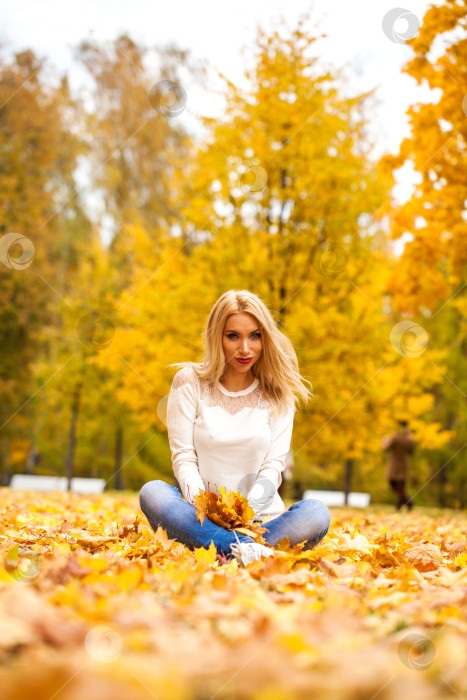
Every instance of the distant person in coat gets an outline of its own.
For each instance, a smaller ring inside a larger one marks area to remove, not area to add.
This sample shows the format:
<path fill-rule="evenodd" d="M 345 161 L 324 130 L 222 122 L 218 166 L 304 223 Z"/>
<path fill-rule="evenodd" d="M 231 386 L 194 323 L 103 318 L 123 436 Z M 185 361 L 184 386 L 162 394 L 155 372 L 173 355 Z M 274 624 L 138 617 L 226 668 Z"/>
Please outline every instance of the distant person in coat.
<path fill-rule="evenodd" d="M 390 437 L 384 436 L 382 440 L 382 448 L 389 453 L 386 471 L 386 477 L 390 486 L 398 496 L 398 500 L 396 508 L 399 511 L 405 504 L 410 511 L 413 506 L 413 502 L 406 492 L 406 486 L 409 470 L 409 456 L 413 454 L 415 450 L 415 442 L 408 428 L 408 420 L 399 420 L 400 429 L 392 434 Z"/>

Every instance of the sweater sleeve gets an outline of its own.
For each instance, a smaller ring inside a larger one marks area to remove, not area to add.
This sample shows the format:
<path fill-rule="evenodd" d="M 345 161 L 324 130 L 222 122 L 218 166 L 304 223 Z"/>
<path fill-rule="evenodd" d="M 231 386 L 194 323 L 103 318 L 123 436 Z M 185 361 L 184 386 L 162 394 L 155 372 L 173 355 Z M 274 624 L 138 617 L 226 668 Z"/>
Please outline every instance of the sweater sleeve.
<path fill-rule="evenodd" d="M 199 472 L 197 455 L 194 445 L 194 423 L 197 413 L 198 400 L 197 379 L 194 372 L 187 366 L 178 371 L 173 380 L 167 403 L 167 427 L 169 443 L 171 451 L 172 467 L 186 501 L 194 505 L 193 499 L 196 494 L 205 489 L 204 483 Z"/>
<path fill-rule="evenodd" d="M 291 405 L 285 413 L 276 418 L 271 417 L 271 430 L 272 436 L 270 449 L 262 463 L 255 482 L 267 480 L 271 485 L 271 489 L 265 489 L 266 493 L 273 490 L 275 492 L 282 482 L 282 473 L 286 467 L 287 455 L 290 449 L 294 418 L 295 406 Z"/>

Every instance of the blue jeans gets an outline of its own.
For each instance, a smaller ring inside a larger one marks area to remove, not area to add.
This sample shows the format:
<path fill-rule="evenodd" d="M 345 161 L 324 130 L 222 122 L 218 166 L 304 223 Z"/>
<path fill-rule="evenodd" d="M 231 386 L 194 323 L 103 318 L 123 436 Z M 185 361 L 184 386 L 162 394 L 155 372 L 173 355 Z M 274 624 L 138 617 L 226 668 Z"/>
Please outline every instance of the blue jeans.
<path fill-rule="evenodd" d="M 253 538 L 224 528 L 205 518 L 202 526 L 197 517 L 195 508 L 184 500 L 180 490 L 162 480 L 152 480 L 143 485 L 139 494 L 140 507 L 154 532 L 160 526 L 166 531 L 169 538 L 174 539 L 191 549 L 203 547 L 208 548 L 213 541 L 218 554 L 222 554 L 231 560 L 234 556 L 230 549 L 231 544 L 237 542 L 237 537 L 240 542 L 255 542 Z M 313 499 L 306 499 L 294 503 L 284 513 L 264 524 L 267 529 L 263 534 L 264 540 L 276 547 L 279 541 L 289 536 L 290 545 L 305 542 L 304 549 L 311 549 L 325 536 L 330 527 L 331 517 L 328 508 L 320 501 Z"/>

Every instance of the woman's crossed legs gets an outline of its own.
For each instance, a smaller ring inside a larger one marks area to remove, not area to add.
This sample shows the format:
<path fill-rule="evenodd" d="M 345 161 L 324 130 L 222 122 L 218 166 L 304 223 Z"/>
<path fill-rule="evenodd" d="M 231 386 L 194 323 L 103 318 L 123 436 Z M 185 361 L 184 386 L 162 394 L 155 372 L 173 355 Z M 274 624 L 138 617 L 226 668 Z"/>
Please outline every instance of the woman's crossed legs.
<path fill-rule="evenodd" d="M 169 538 L 175 539 L 191 549 L 203 547 L 208 548 L 213 541 L 219 555 L 224 555 L 229 559 L 234 557 L 230 549 L 230 544 L 237 542 L 254 542 L 253 538 L 224 528 L 217 525 L 206 517 L 202 525 L 197 517 L 195 508 L 184 500 L 180 490 L 162 480 L 152 480 L 143 485 L 139 495 L 140 507 L 154 532 L 160 526 L 165 529 Z M 304 550 L 312 548 L 326 535 L 330 527 L 331 517 L 328 508 L 320 501 L 313 499 L 307 499 L 293 503 L 289 509 L 277 517 L 264 524 L 267 529 L 263 534 L 263 539 L 275 548 L 280 540 L 289 537 L 290 545 L 305 542 Z"/>

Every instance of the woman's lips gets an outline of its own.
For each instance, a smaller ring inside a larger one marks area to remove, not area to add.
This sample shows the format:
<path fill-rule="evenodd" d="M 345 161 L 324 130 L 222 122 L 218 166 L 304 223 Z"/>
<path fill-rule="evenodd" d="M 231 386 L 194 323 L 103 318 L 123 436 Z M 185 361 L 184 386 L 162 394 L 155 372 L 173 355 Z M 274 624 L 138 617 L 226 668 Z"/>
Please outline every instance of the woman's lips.
<path fill-rule="evenodd" d="M 248 364 L 253 358 L 244 359 L 238 358 L 236 358 L 239 363 L 244 364 Z"/>

